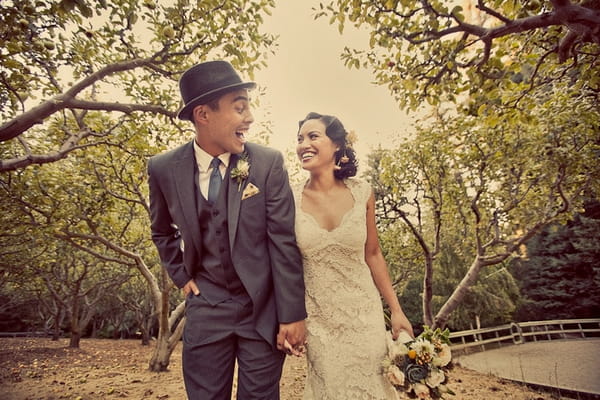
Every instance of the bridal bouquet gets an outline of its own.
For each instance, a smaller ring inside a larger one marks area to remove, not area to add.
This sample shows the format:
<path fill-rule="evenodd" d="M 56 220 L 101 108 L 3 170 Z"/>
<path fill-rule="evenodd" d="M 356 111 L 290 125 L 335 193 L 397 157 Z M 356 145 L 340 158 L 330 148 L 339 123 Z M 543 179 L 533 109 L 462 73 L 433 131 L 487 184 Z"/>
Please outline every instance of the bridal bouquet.
<path fill-rule="evenodd" d="M 395 342 L 389 336 L 388 354 L 383 361 L 384 374 L 387 378 L 396 388 L 402 398 L 435 399 L 443 399 L 444 394 L 455 394 L 445 386 L 447 369 L 451 360 L 451 353 L 449 343 L 449 329 L 443 331 L 439 329 L 433 330 L 426 326 L 424 332 L 414 339 L 403 331 Z"/>

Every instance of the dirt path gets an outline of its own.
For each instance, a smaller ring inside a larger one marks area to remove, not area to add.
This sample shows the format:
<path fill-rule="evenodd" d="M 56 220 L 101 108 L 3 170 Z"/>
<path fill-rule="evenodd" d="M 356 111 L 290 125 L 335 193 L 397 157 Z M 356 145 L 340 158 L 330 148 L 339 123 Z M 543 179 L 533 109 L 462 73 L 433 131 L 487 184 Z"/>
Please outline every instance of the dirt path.
<path fill-rule="evenodd" d="M 156 373 L 147 371 L 147 363 L 152 349 L 133 340 L 114 340 L 82 339 L 81 349 L 69 349 L 67 339 L 56 342 L 38 338 L 2 338 L 0 342 L 0 400 L 86 400 L 133 399 L 184 400 L 185 396 L 180 368 L 181 346 L 177 347 L 172 357 L 170 372 Z M 549 400 L 553 397 L 517 384 L 456 366 L 451 372 L 449 385 L 457 394 L 453 399 L 460 400 Z M 282 400 L 301 400 L 305 373 L 305 359 L 287 358 L 281 384 Z"/>

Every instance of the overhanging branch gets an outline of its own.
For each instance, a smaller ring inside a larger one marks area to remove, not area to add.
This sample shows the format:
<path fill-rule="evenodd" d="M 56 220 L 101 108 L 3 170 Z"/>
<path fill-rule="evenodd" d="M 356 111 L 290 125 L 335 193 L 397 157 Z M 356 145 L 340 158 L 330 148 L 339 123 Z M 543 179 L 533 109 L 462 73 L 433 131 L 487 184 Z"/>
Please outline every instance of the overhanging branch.
<path fill-rule="evenodd" d="M 130 113 L 136 111 L 150 111 L 157 112 L 172 116 L 173 114 L 161 107 L 146 105 L 131 105 L 115 103 L 110 103 L 92 102 L 77 100 L 76 97 L 79 93 L 110 75 L 151 65 L 156 62 L 154 58 L 138 59 L 120 62 L 109 65 L 86 77 L 74 85 L 67 91 L 54 97 L 27 111 L 0 126 L 0 142 L 8 141 L 18 136 L 35 125 L 41 123 L 51 115 L 61 110 L 72 108 L 77 109 L 119 111 L 126 113 Z"/>

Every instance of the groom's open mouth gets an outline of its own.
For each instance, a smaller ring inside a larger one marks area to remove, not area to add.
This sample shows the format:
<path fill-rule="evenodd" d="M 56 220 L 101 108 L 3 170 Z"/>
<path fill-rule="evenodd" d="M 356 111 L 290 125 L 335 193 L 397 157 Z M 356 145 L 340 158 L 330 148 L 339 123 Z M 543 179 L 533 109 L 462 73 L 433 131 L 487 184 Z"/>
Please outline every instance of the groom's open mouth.
<path fill-rule="evenodd" d="M 245 143 L 246 139 L 245 140 L 245 135 L 247 131 L 246 131 L 239 130 L 235 132 L 237 138 L 243 143 Z"/>

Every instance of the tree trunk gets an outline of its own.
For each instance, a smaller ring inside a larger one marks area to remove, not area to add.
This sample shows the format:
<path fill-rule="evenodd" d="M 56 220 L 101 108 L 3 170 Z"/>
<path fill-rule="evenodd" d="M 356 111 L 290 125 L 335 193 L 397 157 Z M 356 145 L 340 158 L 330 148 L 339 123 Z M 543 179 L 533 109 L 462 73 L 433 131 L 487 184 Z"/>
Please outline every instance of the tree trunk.
<path fill-rule="evenodd" d="M 158 292 L 160 299 L 157 309 L 159 326 L 159 331 L 156 345 L 149 364 L 149 369 L 154 372 L 161 372 L 167 370 L 169 363 L 171 354 L 179 341 L 183 332 L 183 328 L 185 321 L 185 317 L 180 319 L 172 334 L 171 329 L 177 318 L 178 314 L 182 312 L 185 308 L 185 301 L 173 311 L 173 315 L 169 319 L 169 289 Z"/>
<path fill-rule="evenodd" d="M 70 348 L 79 348 L 80 346 L 80 342 L 81 336 L 82 336 L 80 332 L 71 332 L 71 335 L 69 345 Z"/>
<path fill-rule="evenodd" d="M 153 353 L 149 363 L 149 367 L 150 371 L 155 372 L 162 372 L 167 371 L 170 361 L 170 357 L 173 350 L 169 350 L 168 342 L 168 338 L 163 338 L 159 336 Z"/>
<path fill-rule="evenodd" d="M 433 322 L 433 312 L 431 307 L 431 303 L 433 296 L 433 276 L 433 258 L 428 250 L 425 254 L 426 263 L 425 268 L 425 272 L 423 280 L 423 294 L 422 303 L 423 319 L 424 325 L 432 326 Z"/>
<path fill-rule="evenodd" d="M 97 320 L 95 318 L 92 322 L 92 330 L 90 336 L 92 338 L 98 338 L 98 333 L 99 329 Z"/>
<path fill-rule="evenodd" d="M 141 344 L 144 346 L 148 346 L 150 342 L 150 335 L 148 330 L 146 329 L 141 329 Z"/>
<path fill-rule="evenodd" d="M 149 364 L 149 369 L 154 372 L 162 372 L 167 371 L 170 360 L 170 356 L 180 341 L 182 335 L 185 322 L 185 318 L 182 318 L 178 323 L 173 333 L 169 335 L 159 335 L 156 346 Z"/>
<path fill-rule="evenodd" d="M 151 335 L 150 332 L 153 320 L 153 318 L 151 317 L 147 317 L 142 320 L 139 327 L 141 334 L 141 344 L 144 346 L 148 346 L 150 343 L 150 339 Z"/>
<path fill-rule="evenodd" d="M 70 321 L 70 340 L 69 347 L 74 348 L 79 348 L 79 345 L 82 334 L 80 328 L 79 320 L 80 314 L 80 306 L 78 297 L 75 295 L 72 304 L 72 309 Z"/>
<path fill-rule="evenodd" d="M 55 314 L 55 318 L 54 325 L 52 331 L 52 341 L 58 341 L 61 335 L 61 327 L 64 315 L 61 308 L 61 311 Z"/>
<path fill-rule="evenodd" d="M 462 280 L 446 302 L 444 304 L 436 315 L 432 329 L 439 328 L 443 329 L 447 324 L 450 314 L 458 307 L 469 290 L 476 280 L 480 271 L 484 264 L 477 256 L 472 263 L 468 271 L 465 275 Z"/>

